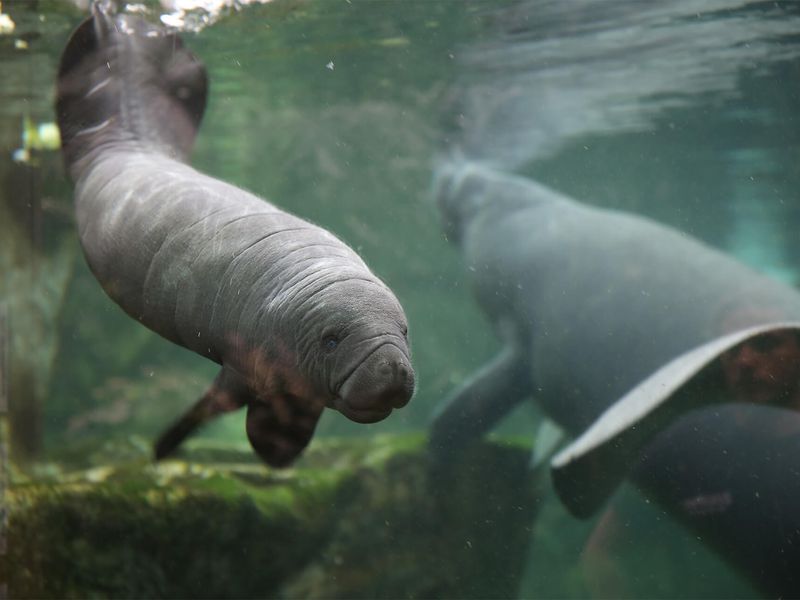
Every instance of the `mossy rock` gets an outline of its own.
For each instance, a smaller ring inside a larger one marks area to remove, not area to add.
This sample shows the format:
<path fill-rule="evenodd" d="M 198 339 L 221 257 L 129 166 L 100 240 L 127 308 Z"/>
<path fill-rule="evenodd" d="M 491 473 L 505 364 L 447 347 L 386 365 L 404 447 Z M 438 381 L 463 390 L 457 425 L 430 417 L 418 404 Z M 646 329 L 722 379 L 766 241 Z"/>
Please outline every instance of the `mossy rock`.
<path fill-rule="evenodd" d="M 25 476 L 16 473 L 7 500 L 6 554 L 0 561 L 0 578 L 12 598 L 142 597 L 197 598 L 348 598 L 511 597 L 516 593 L 537 501 L 526 471 L 527 450 L 497 443 L 478 444 L 464 455 L 459 467 L 442 476 L 431 477 L 423 436 L 405 435 L 349 440 L 317 440 L 295 468 L 276 472 L 254 461 L 245 447 L 191 445 L 185 460 L 153 464 L 144 456 L 131 460 L 130 446 L 117 453 L 127 461 L 66 472 L 59 465 L 41 466 Z"/>

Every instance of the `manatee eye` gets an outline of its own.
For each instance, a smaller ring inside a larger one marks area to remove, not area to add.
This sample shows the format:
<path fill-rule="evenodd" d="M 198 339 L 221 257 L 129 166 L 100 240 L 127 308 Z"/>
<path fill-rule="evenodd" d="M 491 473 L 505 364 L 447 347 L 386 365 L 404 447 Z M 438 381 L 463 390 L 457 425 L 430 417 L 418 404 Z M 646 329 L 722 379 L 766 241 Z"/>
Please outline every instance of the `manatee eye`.
<path fill-rule="evenodd" d="M 331 352 L 337 348 L 340 340 L 336 335 L 326 335 L 322 340 L 322 345 L 323 349 L 327 352 Z"/>
<path fill-rule="evenodd" d="M 405 324 L 401 329 L 401 332 L 404 338 L 407 338 L 408 332 L 408 328 Z"/>

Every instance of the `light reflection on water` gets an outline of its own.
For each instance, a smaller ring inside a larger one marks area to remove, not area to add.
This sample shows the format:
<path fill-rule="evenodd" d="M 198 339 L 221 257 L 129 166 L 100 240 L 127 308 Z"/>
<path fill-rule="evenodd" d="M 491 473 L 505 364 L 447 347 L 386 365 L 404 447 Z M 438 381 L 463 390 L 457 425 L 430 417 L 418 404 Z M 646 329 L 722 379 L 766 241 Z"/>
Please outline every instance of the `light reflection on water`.
<path fill-rule="evenodd" d="M 683 0 L 661 3 L 643 3 L 632 0 L 595 1 L 585 0 L 574 2 L 524 2 L 498 19 L 502 33 L 477 46 L 468 46 L 461 62 L 465 71 L 465 153 L 508 169 L 553 154 L 567 139 L 594 134 L 612 135 L 651 128 L 654 117 L 670 109 L 721 104 L 740 95 L 739 83 L 742 72 L 766 73 L 770 65 L 795 59 L 800 52 L 796 37 L 800 20 L 797 9 L 786 4 L 717 0 Z"/>

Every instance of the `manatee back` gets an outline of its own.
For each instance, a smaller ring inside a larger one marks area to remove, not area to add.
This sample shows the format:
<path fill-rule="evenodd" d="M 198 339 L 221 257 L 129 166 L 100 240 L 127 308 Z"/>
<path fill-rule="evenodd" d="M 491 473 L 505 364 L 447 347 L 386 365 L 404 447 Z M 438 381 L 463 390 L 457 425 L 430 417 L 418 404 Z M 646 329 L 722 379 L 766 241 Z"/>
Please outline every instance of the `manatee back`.
<path fill-rule="evenodd" d="M 617 211 L 599 209 L 577 203 L 533 181 L 487 169 L 471 169 L 447 190 L 446 215 L 469 215 L 459 221 L 462 252 L 479 304 L 493 322 L 512 321 L 527 345 L 538 400 L 562 426 L 576 434 L 643 379 L 680 354 L 728 332 L 769 322 L 800 319 L 800 294 L 793 288 L 764 276 L 710 246 L 649 219 Z"/>
<path fill-rule="evenodd" d="M 56 108 L 57 119 L 61 132 L 63 157 L 73 180 L 77 181 L 89 162 L 103 147 L 123 143 L 131 143 L 182 160 L 186 159 L 191 149 L 205 108 L 208 84 L 205 68 L 185 47 L 178 36 L 151 25 L 142 19 L 128 15 L 113 15 L 108 5 L 94 3 L 91 15 L 72 34 L 62 55 L 58 72 Z"/>
<path fill-rule="evenodd" d="M 526 305 L 528 319 L 534 330 L 533 356 L 534 376 L 542 390 L 541 400 L 571 431 L 580 431 L 629 390 L 676 356 L 732 331 L 771 322 L 800 319 L 800 296 L 795 289 L 762 275 L 726 255 L 698 241 L 649 220 L 625 214 L 586 208 L 569 223 L 562 223 L 565 240 L 560 246 L 553 245 L 548 257 L 535 257 L 535 263 L 547 262 L 545 277 L 540 280 L 535 302 Z"/>

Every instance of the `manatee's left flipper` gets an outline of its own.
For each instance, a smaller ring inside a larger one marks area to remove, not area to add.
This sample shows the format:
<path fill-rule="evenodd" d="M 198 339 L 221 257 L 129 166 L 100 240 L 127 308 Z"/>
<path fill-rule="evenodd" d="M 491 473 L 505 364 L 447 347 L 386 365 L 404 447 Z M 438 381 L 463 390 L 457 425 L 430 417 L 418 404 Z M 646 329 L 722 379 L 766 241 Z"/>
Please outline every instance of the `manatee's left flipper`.
<path fill-rule="evenodd" d="M 316 426 L 324 407 L 321 403 L 302 399 L 288 395 L 284 396 L 278 395 L 265 399 L 258 398 L 249 404 L 246 425 L 247 435 L 252 447 L 263 461 L 273 467 L 285 467 L 295 460 L 311 440 Z"/>
<path fill-rule="evenodd" d="M 562 501 L 576 517 L 589 517 L 615 489 L 638 458 L 642 447 L 655 435 L 686 411 L 726 399 L 718 393 L 703 389 L 704 379 L 702 371 L 723 353 L 750 338 L 776 330 L 800 330 L 800 322 L 786 322 L 753 327 L 718 338 L 681 355 L 657 371 L 634 388 L 602 414 L 583 434 L 554 458 L 551 464 L 554 486 Z"/>
<path fill-rule="evenodd" d="M 240 377 L 234 373 L 223 367 L 208 390 L 204 394 L 193 406 L 160 436 L 154 447 L 156 460 L 160 460 L 175 452 L 179 445 L 199 427 L 218 416 L 241 408 L 247 402 L 248 392 Z"/>
<path fill-rule="evenodd" d="M 525 355 L 515 344 L 509 344 L 491 361 L 484 366 L 460 388 L 449 397 L 435 414 L 430 435 L 429 449 L 435 462 L 445 465 L 462 448 L 479 437 L 487 431 L 517 404 L 531 394 L 530 366 L 525 359 Z"/>

